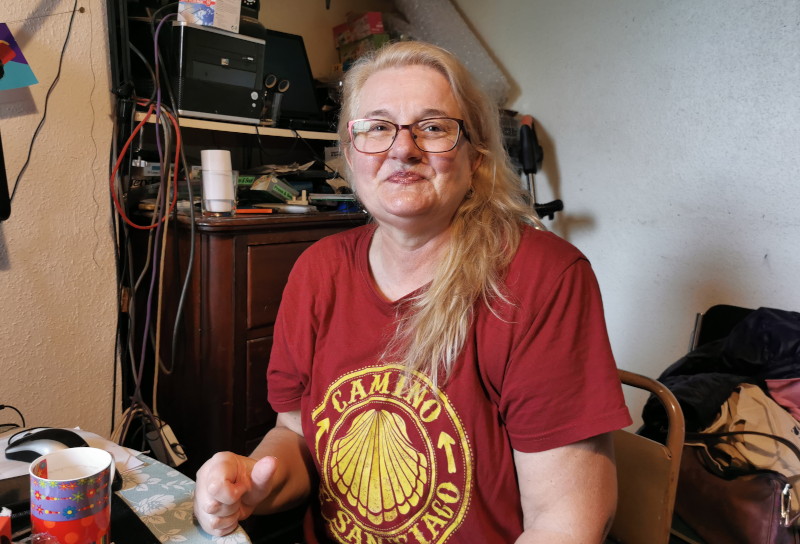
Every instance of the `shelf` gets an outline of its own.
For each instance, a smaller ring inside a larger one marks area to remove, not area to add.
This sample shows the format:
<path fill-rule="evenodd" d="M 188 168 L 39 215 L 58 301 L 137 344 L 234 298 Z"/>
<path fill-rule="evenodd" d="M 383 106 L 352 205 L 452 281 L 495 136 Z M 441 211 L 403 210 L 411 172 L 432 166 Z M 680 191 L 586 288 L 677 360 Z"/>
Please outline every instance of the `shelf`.
<path fill-rule="evenodd" d="M 182 128 L 187 128 L 227 132 L 276 137 L 293 138 L 297 135 L 305 139 L 311 139 L 333 141 L 338 140 L 338 135 L 333 132 L 321 132 L 301 130 L 294 131 L 294 130 L 261 126 L 257 125 L 241 124 L 197 119 L 185 117 L 179 117 L 179 123 Z M 135 121 L 142 121 L 145 117 L 145 112 L 137 112 L 135 115 Z M 156 119 L 154 115 L 149 118 L 149 123 L 154 123 Z"/>
<path fill-rule="evenodd" d="M 198 231 L 204 233 L 247 232 L 251 230 L 263 229 L 266 225 L 277 231 L 305 228 L 318 224 L 347 228 L 361 225 L 365 223 L 367 215 L 361 212 L 322 211 L 311 213 L 281 213 L 257 215 L 240 214 L 232 217 L 222 217 L 204 216 L 198 213 L 195 219 L 195 225 Z M 181 225 L 186 226 L 191 224 L 190 218 L 185 215 L 178 215 L 178 220 Z"/>

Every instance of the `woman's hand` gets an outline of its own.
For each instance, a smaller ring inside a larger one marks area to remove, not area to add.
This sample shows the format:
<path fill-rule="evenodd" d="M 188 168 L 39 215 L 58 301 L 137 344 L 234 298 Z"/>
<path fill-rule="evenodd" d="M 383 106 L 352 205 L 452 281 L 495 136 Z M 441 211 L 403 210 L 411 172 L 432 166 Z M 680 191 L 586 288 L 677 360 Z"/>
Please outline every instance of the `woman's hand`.
<path fill-rule="evenodd" d="M 228 534 L 236 529 L 239 521 L 249 517 L 257 506 L 268 497 L 272 488 L 271 479 L 275 472 L 277 459 L 269 456 L 257 460 L 228 452 L 216 453 L 198 470 L 194 502 L 194 510 L 195 516 L 202 528 L 211 535 L 219 536 Z"/>
<path fill-rule="evenodd" d="M 313 469 L 313 463 L 303 437 L 300 411 L 278 413 L 275 427 L 269 431 L 255 450 L 247 457 L 228 452 L 217 453 L 198 470 L 194 502 L 194 514 L 202 528 L 211 535 L 219 536 L 227 534 L 235 530 L 239 522 L 253 514 L 266 514 L 287 509 L 299 504 L 307 499 L 311 484 L 310 473 Z"/>

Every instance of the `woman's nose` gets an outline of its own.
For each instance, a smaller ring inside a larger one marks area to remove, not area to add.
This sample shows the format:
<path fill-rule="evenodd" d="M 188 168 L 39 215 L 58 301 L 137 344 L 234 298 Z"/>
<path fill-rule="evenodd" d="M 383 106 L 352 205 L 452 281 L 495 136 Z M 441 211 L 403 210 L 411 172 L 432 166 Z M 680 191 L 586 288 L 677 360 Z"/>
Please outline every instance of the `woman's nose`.
<path fill-rule="evenodd" d="M 423 152 L 416 146 L 413 134 L 410 127 L 402 127 L 398 132 L 394 142 L 389 151 L 390 155 L 395 158 L 403 159 L 407 160 L 421 157 Z"/>

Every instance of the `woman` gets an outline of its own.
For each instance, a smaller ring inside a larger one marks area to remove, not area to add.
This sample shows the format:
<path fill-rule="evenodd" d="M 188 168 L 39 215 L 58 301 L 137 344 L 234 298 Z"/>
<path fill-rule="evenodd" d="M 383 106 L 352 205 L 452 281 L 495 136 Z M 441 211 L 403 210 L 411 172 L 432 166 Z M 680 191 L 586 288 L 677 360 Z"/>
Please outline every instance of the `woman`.
<path fill-rule="evenodd" d="M 573 246 L 539 229 L 503 150 L 497 111 L 454 56 L 437 47 L 415 41 L 389 45 L 347 71 L 339 131 L 354 191 L 374 223 L 319 241 L 298 260 L 287 284 L 276 328 L 268 378 L 270 403 L 279 414 L 278 423 L 249 458 L 219 453 L 199 470 L 195 512 L 203 528 L 214 534 L 225 534 L 247 515 L 276 511 L 312 499 L 306 529 L 307 542 L 482 542 L 601 542 L 613 515 L 616 498 L 615 470 L 609 432 L 630 423 L 607 338 L 599 293 L 589 263 Z"/>

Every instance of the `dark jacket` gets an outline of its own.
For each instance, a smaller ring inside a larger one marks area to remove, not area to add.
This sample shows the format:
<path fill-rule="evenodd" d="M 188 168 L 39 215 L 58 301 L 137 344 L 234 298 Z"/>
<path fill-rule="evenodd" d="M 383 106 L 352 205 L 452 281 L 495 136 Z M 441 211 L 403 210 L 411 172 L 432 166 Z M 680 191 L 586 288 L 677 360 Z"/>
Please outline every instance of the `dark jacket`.
<path fill-rule="evenodd" d="M 721 406 L 740 383 L 753 383 L 765 389 L 765 379 L 800 378 L 800 313 L 768 308 L 760 308 L 753 311 L 735 326 L 726 337 L 702 345 L 671 365 L 657 379 L 673 392 L 683 409 L 687 432 L 697 432 L 711 424 L 718 415 Z M 640 433 L 655 438 L 661 435 L 666 423 L 666 414 L 658 401 L 652 397 L 645 405 L 642 415 L 645 424 Z"/>

